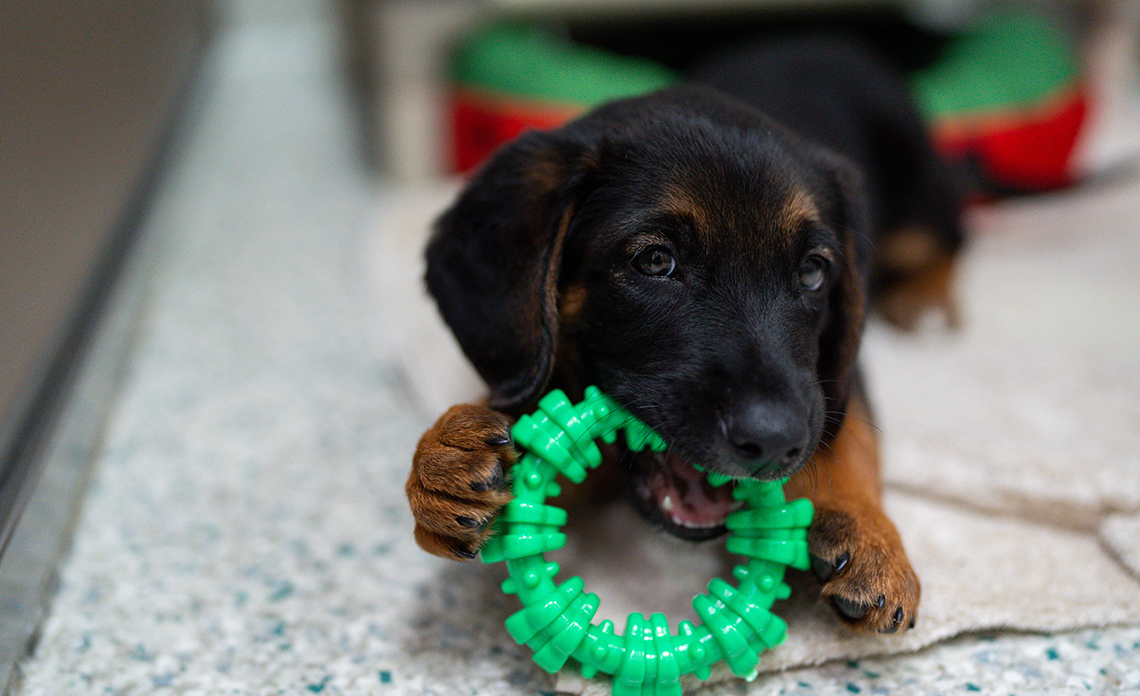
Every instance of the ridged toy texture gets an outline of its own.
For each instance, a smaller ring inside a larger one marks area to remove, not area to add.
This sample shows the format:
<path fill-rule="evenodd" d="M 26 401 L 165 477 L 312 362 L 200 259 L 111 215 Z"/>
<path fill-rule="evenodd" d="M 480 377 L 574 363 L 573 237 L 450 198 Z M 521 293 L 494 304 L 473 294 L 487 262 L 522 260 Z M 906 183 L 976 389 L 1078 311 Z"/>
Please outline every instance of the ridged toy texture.
<path fill-rule="evenodd" d="M 583 401 L 575 405 L 558 389 L 544 396 L 535 413 L 521 417 L 511 432 L 523 454 L 512 471 L 514 499 L 499 516 L 496 533 L 481 552 L 485 563 L 506 562 L 510 577 L 503 584 L 504 592 L 517 595 L 524 607 L 507 619 L 506 626 L 513 639 L 532 648 L 535 662 L 550 673 L 559 671 L 573 658 L 587 679 L 600 673 L 611 674 L 613 696 L 681 696 L 681 676 L 692 674 L 706 680 L 714 664 L 723 659 L 737 676 L 753 678 L 760 653 L 785 641 L 787 624 L 769 610 L 773 602 L 791 593 L 783 579 L 786 566 L 808 570 L 807 530 L 813 513 L 809 500 L 785 501 L 782 481 L 737 480 L 733 495 L 745 505 L 729 516 L 727 549 L 745 558 L 733 571 L 737 586 L 716 577 L 692 603 L 701 624 L 682 621 L 674 634 L 664 614 L 630 614 L 623 635 L 615 632 L 613 622 L 592 623 L 601 603 L 597 595 L 585 591 L 583 579 L 575 576 L 557 585 L 558 564 L 546 562 L 543 553 L 561 548 L 567 540 L 561 528 L 567 521 L 567 512 L 545 501 L 560 494 L 559 475 L 579 484 L 603 459 L 595 440 L 614 443 L 620 431 L 631 451 L 665 451 L 666 443 L 655 433 L 595 387 L 588 387 Z M 724 485 L 729 479 L 709 473 L 713 485 Z"/>

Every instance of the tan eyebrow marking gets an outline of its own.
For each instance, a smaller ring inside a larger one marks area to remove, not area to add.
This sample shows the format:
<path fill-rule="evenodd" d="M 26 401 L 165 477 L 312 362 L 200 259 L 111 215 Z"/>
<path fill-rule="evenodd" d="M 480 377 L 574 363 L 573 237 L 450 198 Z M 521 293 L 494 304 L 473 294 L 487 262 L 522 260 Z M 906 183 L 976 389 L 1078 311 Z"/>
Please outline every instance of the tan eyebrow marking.
<path fill-rule="evenodd" d="M 691 220 L 694 224 L 698 231 L 709 228 L 707 213 L 703 206 L 699 205 L 686 188 L 673 185 L 662 188 L 661 197 L 661 211 L 667 213 Z"/>
<path fill-rule="evenodd" d="M 820 217 L 820 212 L 813 199 L 806 192 L 797 189 L 787 196 L 781 207 L 776 220 L 778 228 L 782 230 L 790 237 L 798 232 L 803 223 L 809 221 L 818 221 Z"/>

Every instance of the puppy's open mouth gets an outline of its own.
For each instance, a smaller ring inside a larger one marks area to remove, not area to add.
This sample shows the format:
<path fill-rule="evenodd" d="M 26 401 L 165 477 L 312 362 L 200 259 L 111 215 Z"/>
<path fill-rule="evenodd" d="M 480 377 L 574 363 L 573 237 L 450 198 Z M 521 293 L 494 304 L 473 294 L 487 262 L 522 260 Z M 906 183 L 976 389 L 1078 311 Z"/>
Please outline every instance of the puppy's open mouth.
<path fill-rule="evenodd" d="M 736 482 L 729 482 L 719 487 L 711 485 L 705 473 L 697 470 L 681 457 L 670 451 L 664 453 L 646 452 L 635 455 L 634 495 L 639 508 L 646 517 L 674 535 L 688 540 L 701 541 L 721 536 L 727 532 L 726 519 L 730 513 L 742 507 L 743 503 L 732 497 Z"/>

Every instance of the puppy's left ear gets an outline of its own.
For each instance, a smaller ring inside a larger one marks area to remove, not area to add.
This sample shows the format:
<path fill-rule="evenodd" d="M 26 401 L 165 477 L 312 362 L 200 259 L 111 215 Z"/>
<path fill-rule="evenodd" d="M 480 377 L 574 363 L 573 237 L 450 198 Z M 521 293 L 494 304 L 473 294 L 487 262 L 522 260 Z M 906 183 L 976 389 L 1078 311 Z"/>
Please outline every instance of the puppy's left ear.
<path fill-rule="evenodd" d="M 843 255 L 840 281 L 833 288 L 828 319 L 821 335 L 819 360 L 817 369 L 827 402 L 827 412 L 837 415 L 844 413 L 857 378 L 856 361 L 867 312 L 869 279 L 872 263 L 872 241 L 869 229 L 869 215 L 861 170 L 846 159 L 824 149 L 816 152 L 817 163 L 824 177 L 825 196 L 823 216 L 839 237 Z M 842 420 L 829 418 L 829 423 Z"/>
<path fill-rule="evenodd" d="M 489 405 L 504 412 L 518 412 L 534 402 L 544 391 L 551 375 L 558 336 L 557 297 L 563 246 L 574 210 L 575 190 L 589 159 L 586 146 L 566 128 L 557 131 L 527 133 L 500 149 L 469 182 L 452 207 L 441 216 L 426 252 L 428 287 L 468 359 L 490 388 Z"/>

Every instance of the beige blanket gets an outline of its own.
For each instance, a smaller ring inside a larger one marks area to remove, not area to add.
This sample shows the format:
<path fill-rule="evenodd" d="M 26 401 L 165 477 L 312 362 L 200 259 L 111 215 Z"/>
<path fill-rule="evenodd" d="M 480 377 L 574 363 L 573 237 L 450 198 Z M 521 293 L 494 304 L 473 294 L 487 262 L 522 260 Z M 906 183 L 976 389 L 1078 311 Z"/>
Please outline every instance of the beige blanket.
<path fill-rule="evenodd" d="M 809 577 L 793 576 L 794 595 L 775 609 L 790 622 L 788 642 L 761 658 L 762 671 L 845 658 L 912 651 L 962 633 L 983 630 L 1053 631 L 1140 622 L 1140 290 L 1140 185 L 1134 183 L 986 208 L 974 214 L 975 239 L 964 261 L 960 286 L 965 329 L 952 335 L 934 329 L 906 336 L 874 323 L 869 329 L 863 353 L 884 442 L 889 507 L 924 585 L 917 629 L 902 636 L 853 636 L 818 603 Z M 377 259 L 374 285 L 392 314 L 384 317 L 386 346 L 399 356 L 425 416 L 433 417 L 451 403 L 478 397 L 480 389 L 421 289 L 419 254 L 429 222 L 455 191 L 450 185 L 436 190 L 398 193 L 400 205 L 386 205 L 370 253 Z M 628 533 L 580 553 L 572 543 L 562 554 L 563 567 L 586 577 L 588 589 L 603 596 L 602 612 L 622 626 L 627 611 L 666 610 L 673 622 L 684 616 L 687 599 L 724 567 L 715 547 L 684 548 L 647 530 L 631 546 Z M 559 692 L 608 694 L 608 682 L 584 680 L 568 667 L 559 676 Z M 596 534 L 603 539 L 637 520 L 619 508 Z"/>

